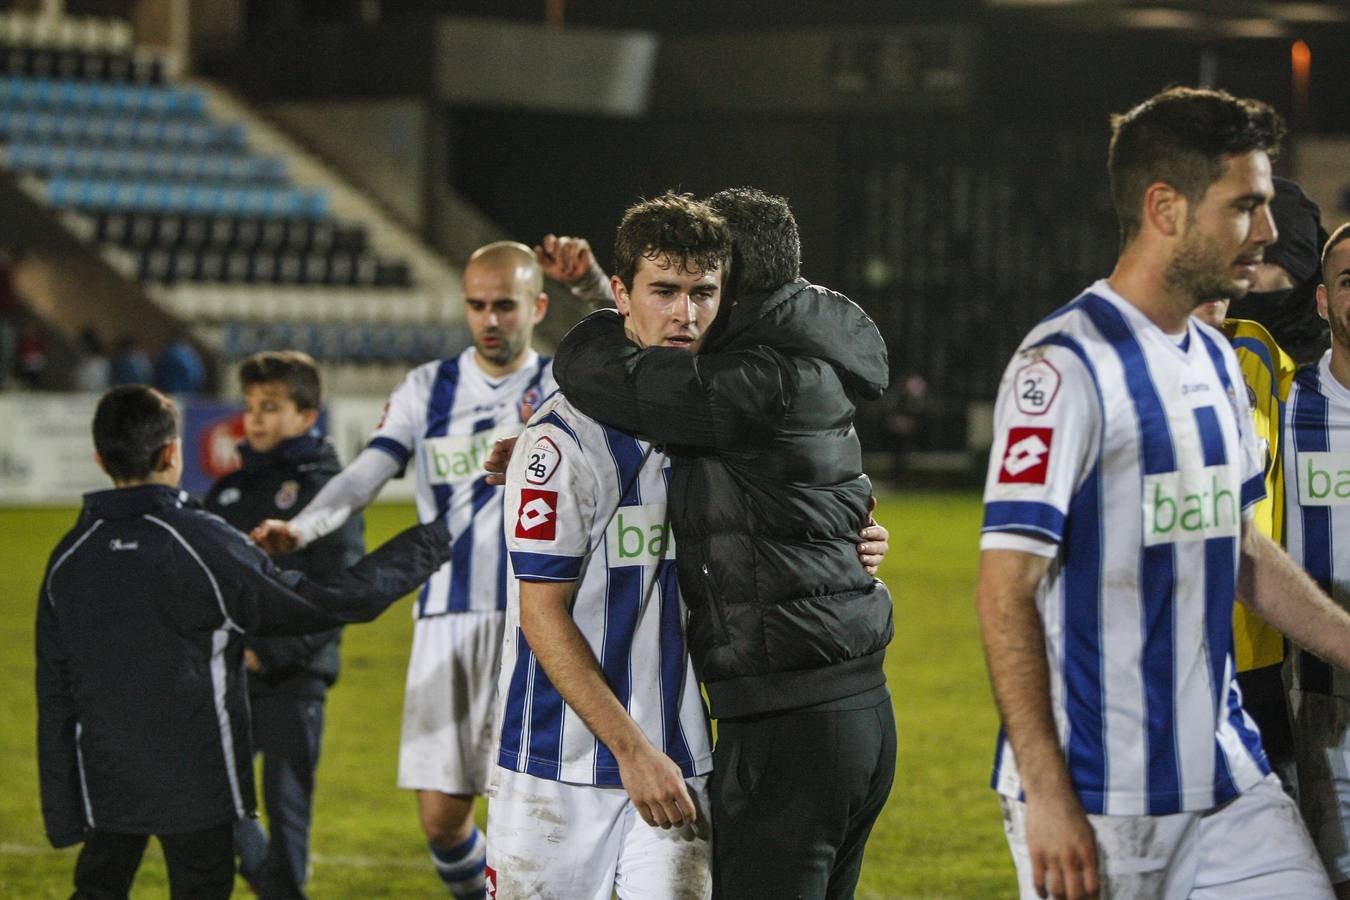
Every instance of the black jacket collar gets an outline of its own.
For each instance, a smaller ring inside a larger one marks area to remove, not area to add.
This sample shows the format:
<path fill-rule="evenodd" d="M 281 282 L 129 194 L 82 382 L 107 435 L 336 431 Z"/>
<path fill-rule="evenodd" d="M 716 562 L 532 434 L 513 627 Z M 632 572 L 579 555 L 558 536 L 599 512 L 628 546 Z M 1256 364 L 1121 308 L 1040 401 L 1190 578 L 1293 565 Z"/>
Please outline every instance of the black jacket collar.
<path fill-rule="evenodd" d="M 143 484 L 87 493 L 84 497 L 84 515 L 95 518 L 128 518 L 158 511 L 164 511 L 195 505 L 188 494 L 180 489 L 158 484 Z"/>
<path fill-rule="evenodd" d="M 257 470 L 280 467 L 293 468 L 298 465 L 319 461 L 327 461 L 330 457 L 336 463 L 336 455 L 331 445 L 316 432 L 310 432 L 303 435 L 283 440 L 270 450 L 262 453 L 253 450 L 246 441 L 239 444 L 238 449 L 242 462 L 242 467 L 247 470 Z"/>

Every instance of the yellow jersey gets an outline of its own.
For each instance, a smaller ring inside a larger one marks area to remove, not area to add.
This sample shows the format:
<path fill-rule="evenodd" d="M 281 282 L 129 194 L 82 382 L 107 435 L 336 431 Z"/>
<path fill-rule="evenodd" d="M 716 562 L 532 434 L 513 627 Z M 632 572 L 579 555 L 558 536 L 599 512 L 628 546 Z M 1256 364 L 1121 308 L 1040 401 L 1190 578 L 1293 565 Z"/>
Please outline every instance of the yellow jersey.
<path fill-rule="evenodd" d="M 1254 523 L 1260 531 L 1282 545 L 1284 540 L 1284 487 L 1280 440 L 1285 401 L 1296 369 L 1295 363 L 1278 345 L 1268 331 L 1256 321 L 1229 319 L 1224 322 L 1223 330 L 1230 340 L 1238 358 L 1246 385 L 1256 437 L 1265 445 L 1264 458 L 1266 497 L 1254 507 Z M 1284 659 L 1283 638 L 1279 631 L 1237 603 L 1234 607 L 1234 640 L 1236 669 L 1240 672 L 1277 664 Z"/>

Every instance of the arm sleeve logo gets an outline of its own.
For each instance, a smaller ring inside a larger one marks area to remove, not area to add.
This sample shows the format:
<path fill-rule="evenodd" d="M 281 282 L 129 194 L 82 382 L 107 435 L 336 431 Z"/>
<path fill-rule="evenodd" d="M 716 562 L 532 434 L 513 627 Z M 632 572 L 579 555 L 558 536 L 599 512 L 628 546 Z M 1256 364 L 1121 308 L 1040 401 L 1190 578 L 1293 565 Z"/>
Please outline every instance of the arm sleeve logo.
<path fill-rule="evenodd" d="M 540 437 L 528 452 L 525 468 L 527 482 L 531 484 L 540 485 L 547 483 L 555 472 L 561 460 L 561 453 L 555 443 L 548 437 Z"/>
<path fill-rule="evenodd" d="M 1049 458 L 1054 429 L 1043 428 L 1013 427 L 1009 431 L 1007 446 L 999 472 L 998 482 L 1002 484 L 1045 484 L 1048 472 Z"/>
<path fill-rule="evenodd" d="M 1056 368 L 1047 360 L 1041 359 L 1019 369 L 1015 376 L 1015 394 L 1017 406 L 1020 412 L 1027 415 L 1040 415 L 1049 410 L 1060 389 L 1061 377 Z"/>
<path fill-rule="evenodd" d="M 521 488 L 521 502 L 514 533 L 516 538 L 540 541 L 554 541 L 556 537 L 557 507 L 558 492 Z"/>

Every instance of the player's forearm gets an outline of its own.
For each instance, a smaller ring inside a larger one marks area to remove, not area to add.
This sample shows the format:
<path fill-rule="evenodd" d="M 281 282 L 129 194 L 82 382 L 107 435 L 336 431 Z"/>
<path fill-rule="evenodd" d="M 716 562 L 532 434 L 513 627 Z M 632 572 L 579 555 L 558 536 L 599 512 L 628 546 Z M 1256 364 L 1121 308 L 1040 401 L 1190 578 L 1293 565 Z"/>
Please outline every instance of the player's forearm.
<path fill-rule="evenodd" d="M 1238 595 L 1240 601 L 1293 640 L 1318 656 L 1341 668 L 1350 669 L 1350 615 L 1327 596 L 1315 582 L 1275 543 L 1252 527 L 1244 528 L 1242 553 L 1238 577 Z"/>
<path fill-rule="evenodd" d="M 984 550 L 981 558 L 977 605 L 987 665 L 997 706 L 1028 797 L 1062 794 L 1073 790 L 1055 727 L 1051 708 L 1049 672 L 1042 623 L 1034 601 L 1036 586 L 1048 566 L 1048 560 L 1017 551 Z"/>
<path fill-rule="evenodd" d="M 615 695 L 590 647 L 567 611 L 567 604 L 574 589 L 574 583 L 521 582 L 520 622 L 526 641 L 551 682 L 571 709 L 578 714 L 593 734 L 621 760 L 646 741 L 645 736 Z"/>
<path fill-rule="evenodd" d="M 290 521 L 291 526 L 300 536 L 302 545 L 306 545 L 341 528 L 352 515 L 362 510 L 373 501 L 385 483 L 399 471 L 399 464 L 388 455 L 380 450 L 367 448 L 349 465 L 322 488 L 305 508 Z"/>

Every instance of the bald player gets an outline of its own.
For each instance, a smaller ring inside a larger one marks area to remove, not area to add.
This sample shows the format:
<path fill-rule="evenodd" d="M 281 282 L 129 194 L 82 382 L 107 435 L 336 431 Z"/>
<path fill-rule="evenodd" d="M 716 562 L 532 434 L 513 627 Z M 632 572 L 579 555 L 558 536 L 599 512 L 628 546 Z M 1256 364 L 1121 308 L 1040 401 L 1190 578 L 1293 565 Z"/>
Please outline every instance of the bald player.
<path fill-rule="evenodd" d="M 406 686 L 398 785 L 417 792 L 420 819 L 438 875 L 455 898 L 484 898 L 485 841 L 472 820 L 474 798 L 486 790 L 492 755 L 492 703 L 507 599 L 501 489 L 486 483 L 482 464 L 496 439 L 514 435 L 522 428 L 521 405 L 532 408 L 556 388 L 550 360 L 530 349 L 533 330 L 548 311 L 541 266 L 531 248 L 511 241 L 484 245 L 470 257 L 464 273 L 466 316 L 474 344 L 455 357 L 414 367 L 390 397 L 382 419 L 366 449 L 299 514 L 287 522 L 268 520 L 252 533 L 254 540 L 272 552 L 287 552 L 327 534 L 371 502 L 386 482 L 414 465 L 418 514 L 423 523 L 447 514 L 453 547 L 451 560 L 424 585 L 413 608 L 416 619 Z"/>

